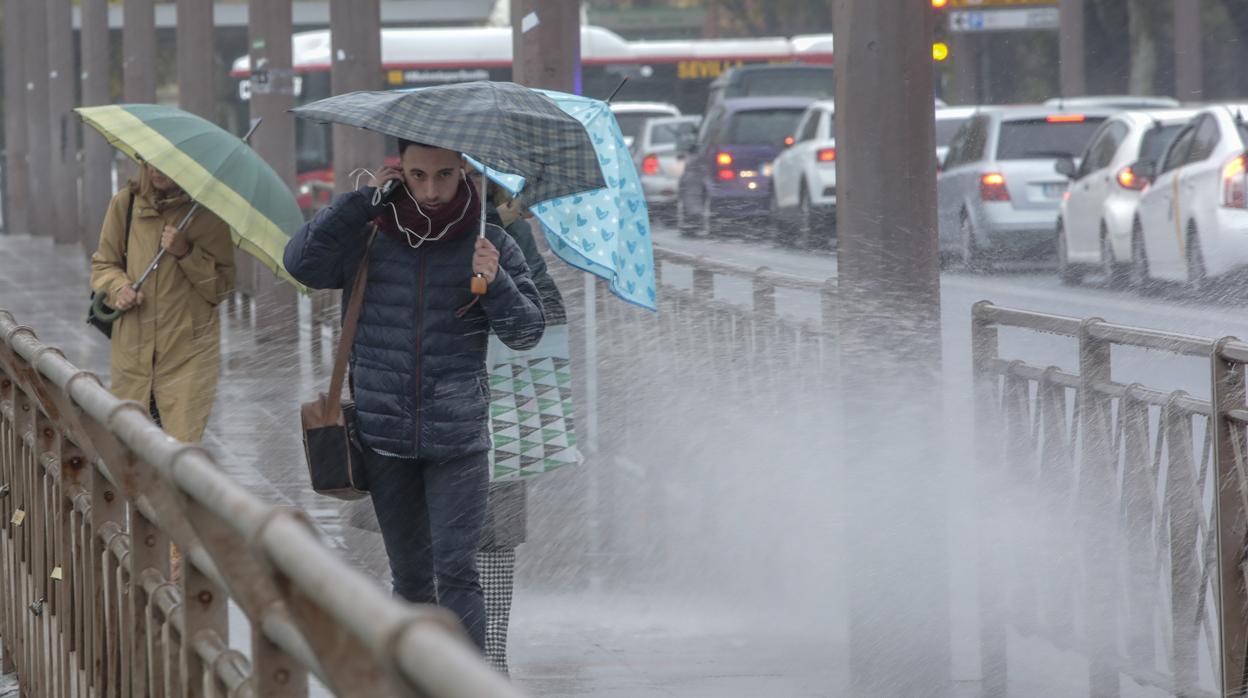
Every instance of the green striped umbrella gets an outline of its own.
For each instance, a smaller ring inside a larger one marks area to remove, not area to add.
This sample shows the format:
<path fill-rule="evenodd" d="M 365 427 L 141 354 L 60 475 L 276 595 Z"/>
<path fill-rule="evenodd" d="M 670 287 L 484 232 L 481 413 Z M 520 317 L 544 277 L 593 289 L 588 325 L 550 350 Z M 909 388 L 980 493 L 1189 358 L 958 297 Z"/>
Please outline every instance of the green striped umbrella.
<path fill-rule="evenodd" d="M 148 104 L 123 104 L 79 108 L 75 110 L 87 124 L 99 131 L 112 145 L 133 159 L 151 164 L 179 185 L 192 199 L 213 212 L 230 226 L 234 243 L 257 259 L 281 278 L 304 290 L 285 270 L 281 260 L 288 238 L 303 224 L 303 216 L 289 187 L 267 163 L 242 140 L 203 118 L 172 107 Z"/>

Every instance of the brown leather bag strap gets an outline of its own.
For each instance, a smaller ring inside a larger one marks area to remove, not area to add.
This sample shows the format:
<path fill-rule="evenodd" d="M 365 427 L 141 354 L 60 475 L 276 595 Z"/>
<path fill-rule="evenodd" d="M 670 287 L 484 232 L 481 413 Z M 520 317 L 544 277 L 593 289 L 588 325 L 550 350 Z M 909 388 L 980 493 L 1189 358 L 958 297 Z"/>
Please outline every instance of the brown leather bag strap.
<path fill-rule="evenodd" d="M 335 356 L 335 360 L 328 394 L 329 410 L 326 416 L 331 422 L 336 422 L 341 405 L 341 392 L 345 378 L 346 370 L 363 303 L 371 249 L 378 230 L 374 224 L 362 259 L 358 267 Z"/>

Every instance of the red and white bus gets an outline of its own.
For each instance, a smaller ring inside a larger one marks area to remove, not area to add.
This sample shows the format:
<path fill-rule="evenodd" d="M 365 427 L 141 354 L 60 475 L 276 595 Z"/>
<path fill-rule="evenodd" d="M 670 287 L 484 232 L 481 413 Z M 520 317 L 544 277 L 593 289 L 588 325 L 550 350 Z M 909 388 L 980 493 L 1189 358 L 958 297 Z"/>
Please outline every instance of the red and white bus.
<path fill-rule="evenodd" d="M 731 67 L 754 64 L 795 62 L 817 64 L 832 64 L 832 35 L 763 38 L 672 41 L 629 41 L 604 28 L 585 25 L 581 30 L 582 54 L 581 93 L 605 99 L 626 76 L 630 80 L 615 99 L 619 101 L 654 101 L 675 103 L 684 113 L 698 113 L 705 107 L 710 83 Z M 428 29 L 382 29 L 381 40 L 384 85 L 394 88 L 414 87 L 475 80 L 510 80 L 512 76 L 512 30 L 508 26 Z M 292 41 L 297 103 L 305 103 L 330 96 L 331 43 L 329 30 L 295 33 Z M 297 150 L 301 205 L 310 206 L 308 180 L 332 181 L 330 127 L 297 119 Z M 250 97 L 250 61 L 246 55 L 235 60 L 230 73 L 236 125 L 247 123 L 247 102 Z"/>

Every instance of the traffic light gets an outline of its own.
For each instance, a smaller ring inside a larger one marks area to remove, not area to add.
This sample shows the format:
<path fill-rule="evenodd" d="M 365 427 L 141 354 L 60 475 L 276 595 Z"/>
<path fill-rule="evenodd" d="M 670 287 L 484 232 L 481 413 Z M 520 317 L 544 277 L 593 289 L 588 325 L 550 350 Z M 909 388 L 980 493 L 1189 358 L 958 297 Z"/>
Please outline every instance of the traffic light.
<path fill-rule="evenodd" d="M 932 57 L 935 62 L 944 62 L 949 56 L 949 48 L 948 44 L 942 41 L 937 41 L 932 44 Z M 945 1 L 943 0 L 932 0 L 934 2 Z"/>

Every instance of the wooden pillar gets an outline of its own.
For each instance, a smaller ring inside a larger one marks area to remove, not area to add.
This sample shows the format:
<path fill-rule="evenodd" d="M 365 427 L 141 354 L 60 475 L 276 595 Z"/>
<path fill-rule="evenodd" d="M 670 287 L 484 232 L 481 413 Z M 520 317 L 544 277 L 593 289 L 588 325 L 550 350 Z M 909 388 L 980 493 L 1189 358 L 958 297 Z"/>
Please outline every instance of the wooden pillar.
<path fill-rule="evenodd" d="M 26 2 L 22 13 L 26 84 L 25 111 L 27 122 L 28 168 L 31 207 L 29 215 L 32 235 L 51 235 L 54 226 L 53 207 L 49 205 L 49 198 L 52 194 L 50 155 L 49 98 L 47 36 L 47 4 L 43 2 Z"/>
<path fill-rule="evenodd" d="M 154 103 L 156 95 L 156 80 L 155 17 L 153 0 L 123 0 L 123 100 L 128 103 Z"/>
<path fill-rule="evenodd" d="M 1175 74 L 1175 97 L 1183 102 L 1203 100 L 1203 79 L 1201 28 L 1201 0 L 1174 0 L 1174 38 L 1176 67 Z"/>
<path fill-rule="evenodd" d="M 111 41 L 108 19 L 108 0 L 81 0 L 80 40 L 82 61 L 81 82 L 82 103 L 87 106 L 102 105 L 112 103 L 110 65 Z M 97 247 L 106 209 L 113 192 L 111 176 L 114 150 L 96 130 L 85 126 L 82 130 L 83 150 L 82 187 L 82 219 L 87 242 L 86 246 L 88 255 Z"/>
<path fill-rule="evenodd" d="M 74 70 L 75 49 L 73 37 L 71 0 L 47 0 L 47 50 L 48 58 L 50 180 L 56 203 L 52 208 L 53 238 L 57 243 L 76 244 L 84 241 L 78 214 L 78 131 L 77 118 L 73 111 L 76 98 L 76 76 Z"/>
<path fill-rule="evenodd" d="M 252 0 L 249 5 L 249 27 L 252 97 L 250 101 L 252 119 L 263 118 L 263 123 L 252 137 L 252 146 L 274 169 L 292 189 L 295 181 L 295 119 L 288 111 L 294 104 L 294 91 L 291 38 L 293 21 L 291 0 Z M 288 283 L 278 280 L 264 265 L 249 263 L 256 305 L 257 326 L 260 340 L 293 339 L 297 325 L 296 291 Z"/>
<path fill-rule="evenodd" d="M 565 0 L 511 0 L 511 12 L 513 35 L 513 81 L 524 85 L 579 94 L 581 90 L 581 60 L 579 4 Z"/>
<path fill-rule="evenodd" d="M 214 25 L 212 0 L 177 0 L 176 48 L 177 52 L 177 75 L 180 108 L 215 122 L 216 116 L 214 47 L 213 40 Z"/>
<path fill-rule="evenodd" d="M 1085 95 L 1087 91 L 1086 80 L 1085 21 L 1084 0 L 1060 0 L 1059 56 L 1060 70 L 1060 92 L 1062 97 L 1072 97 Z"/>
<path fill-rule="evenodd" d="M 848 510 L 850 685 L 847 695 L 895 698 L 952 696 L 946 495 L 940 456 L 941 324 L 939 260 L 937 238 L 931 52 L 934 19 L 926 4 L 907 0 L 835 0 L 837 36 L 837 264 L 845 449 Z M 882 444 L 899 430 L 907 435 L 903 441 Z M 906 191 L 904 198 L 892 195 L 898 185 Z"/>
<path fill-rule="evenodd" d="M 330 11 L 332 49 L 331 88 L 333 95 L 362 90 L 377 90 L 382 88 L 380 0 L 331 0 Z M 333 125 L 333 164 L 335 192 L 349 191 L 354 186 L 348 175 L 357 168 L 364 167 L 375 170 L 385 157 L 383 136 L 372 132 L 342 125 Z"/>
<path fill-rule="evenodd" d="M 28 212 L 29 186 L 27 130 L 26 112 L 23 107 L 26 97 L 26 77 L 23 44 L 24 26 L 22 17 L 25 3 L 20 0 L 3 0 L 3 63 L 4 97 L 7 108 L 4 113 L 5 143 L 5 197 L 3 214 L 4 232 L 8 234 L 22 234 L 30 232 Z"/>

